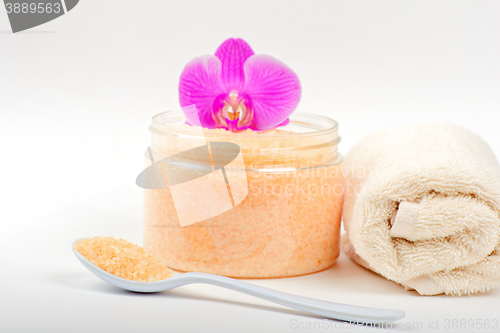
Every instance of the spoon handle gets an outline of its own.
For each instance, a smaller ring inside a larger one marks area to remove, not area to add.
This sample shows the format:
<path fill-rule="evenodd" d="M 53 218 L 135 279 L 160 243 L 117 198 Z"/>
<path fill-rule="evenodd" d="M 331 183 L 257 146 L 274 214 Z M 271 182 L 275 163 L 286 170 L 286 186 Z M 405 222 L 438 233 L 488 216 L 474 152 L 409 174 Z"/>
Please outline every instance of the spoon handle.
<path fill-rule="evenodd" d="M 398 310 L 380 309 L 356 306 L 325 301 L 304 297 L 274 290 L 242 281 L 221 276 L 204 273 L 186 273 L 182 275 L 183 284 L 200 283 L 210 284 L 240 292 L 250 295 L 285 306 L 325 317 L 355 323 L 375 323 L 392 322 L 404 318 L 405 312 Z"/>

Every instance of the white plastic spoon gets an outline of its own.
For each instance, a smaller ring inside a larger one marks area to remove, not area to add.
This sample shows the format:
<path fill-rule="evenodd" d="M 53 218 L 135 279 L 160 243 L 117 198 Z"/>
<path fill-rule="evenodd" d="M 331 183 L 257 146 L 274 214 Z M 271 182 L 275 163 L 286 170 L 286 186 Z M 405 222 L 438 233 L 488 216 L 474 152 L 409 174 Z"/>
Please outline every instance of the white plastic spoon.
<path fill-rule="evenodd" d="M 356 323 L 375 323 L 392 322 L 401 319 L 405 316 L 405 312 L 398 310 L 380 309 L 356 306 L 330 302 L 295 295 L 259 286 L 243 281 L 216 275 L 204 273 L 181 273 L 171 278 L 154 282 L 140 282 L 124 279 L 109 273 L 96 266 L 90 262 L 74 248 L 75 243 L 82 239 L 78 239 L 72 246 L 73 251 L 79 260 L 88 270 L 101 279 L 117 287 L 127 290 L 137 292 L 148 293 L 164 291 L 185 285 L 195 283 L 202 283 L 214 285 L 240 292 L 295 309 L 329 318 Z"/>

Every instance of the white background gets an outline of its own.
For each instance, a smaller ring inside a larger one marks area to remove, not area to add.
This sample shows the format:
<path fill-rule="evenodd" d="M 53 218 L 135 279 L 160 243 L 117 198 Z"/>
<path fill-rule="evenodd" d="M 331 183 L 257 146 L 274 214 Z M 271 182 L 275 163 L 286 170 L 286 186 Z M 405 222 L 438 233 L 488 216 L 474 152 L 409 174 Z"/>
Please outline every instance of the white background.
<path fill-rule="evenodd" d="M 79 264 L 69 248 L 75 238 L 109 234 L 142 244 L 142 190 L 135 185 L 135 178 L 142 169 L 142 155 L 149 142 L 147 125 L 152 115 L 178 107 L 177 83 L 182 67 L 193 57 L 213 52 L 227 37 L 241 37 L 248 41 L 256 53 L 270 54 L 288 64 L 301 78 L 304 93 L 298 110 L 328 116 L 340 122 L 341 151 L 345 152 L 368 133 L 397 124 L 442 121 L 463 125 L 482 136 L 500 157 L 499 115 L 500 111 L 500 1 L 185 1 L 114 1 L 82 0 L 73 10 L 58 19 L 25 32 L 12 34 L 4 7 L 0 7 L 0 147 L 1 154 L 0 291 L 0 332 L 196 332 L 267 332 L 312 331 L 298 327 L 322 323 L 320 319 L 230 291 L 203 285 L 189 286 L 165 293 L 143 295 L 124 292 L 97 279 Z M 422 322 L 423 331 L 445 331 L 445 320 L 460 319 L 472 320 L 499 319 L 500 289 L 469 297 L 422 297 L 355 265 L 342 255 L 336 265 L 321 273 L 296 278 L 257 280 L 253 283 L 311 297 L 352 304 L 403 309 L 408 314 L 402 323 Z M 429 321 L 438 323 L 440 329 L 428 330 Z M 330 327 L 318 331 L 340 331 Z"/>

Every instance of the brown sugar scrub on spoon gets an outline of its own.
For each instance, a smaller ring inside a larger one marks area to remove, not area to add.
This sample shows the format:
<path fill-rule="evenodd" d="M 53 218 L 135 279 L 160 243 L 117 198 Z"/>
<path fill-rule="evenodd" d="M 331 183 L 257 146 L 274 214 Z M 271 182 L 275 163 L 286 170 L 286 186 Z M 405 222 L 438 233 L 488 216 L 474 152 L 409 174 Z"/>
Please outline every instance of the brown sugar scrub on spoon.
<path fill-rule="evenodd" d="M 123 239 L 116 239 L 113 237 L 95 237 L 90 239 L 84 239 L 76 242 L 74 248 L 89 261 L 96 266 L 112 274 L 125 279 L 141 282 L 152 282 L 166 279 L 174 276 L 173 271 L 166 267 L 157 259 L 140 247 Z"/>

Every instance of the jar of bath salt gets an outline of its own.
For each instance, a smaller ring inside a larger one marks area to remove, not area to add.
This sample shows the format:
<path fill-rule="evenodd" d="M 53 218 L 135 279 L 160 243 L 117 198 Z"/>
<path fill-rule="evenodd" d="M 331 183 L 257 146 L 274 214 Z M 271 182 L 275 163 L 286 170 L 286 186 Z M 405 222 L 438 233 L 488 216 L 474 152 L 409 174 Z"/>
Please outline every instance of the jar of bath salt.
<path fill-rule="evenodd" d="M 339 255 L 340 226 L 343 197 L 342 155 L 336 150 L 339 140 L 337 122 L 328 118 L 304 113 L 292 113 L 289 125 L 272 130 L 260 132 L 249 130 L 234 133 L 223 129 L 204 129 L 186 124 L 182 111 L 170 111 L 154 116 L 150 128 L 152 136 L 151 147 L 145 151 L 146 166 L 162 163 L 160 171 L 165 177 L 165 188 L 145 189 L 144 248 L 173 270 L 204 272 L 233 277 L 248 278 L 282 277 L 300 275 L 318 271 L 331 266 Z M 237 149 L 240 163 L 232 162 L 234 155 L 218 168 L 214 166 L 218 147 L 227 143 Z M 208 160 L 203 158 L 203 146 L 210 146 L 212 155 Z M 166 176 L 167 168 L 178 171 L 174 178 Z M 228 191 L 231 201 L 225 204 Z M 211 217 L 203 219 L 208 213 Z"/>

